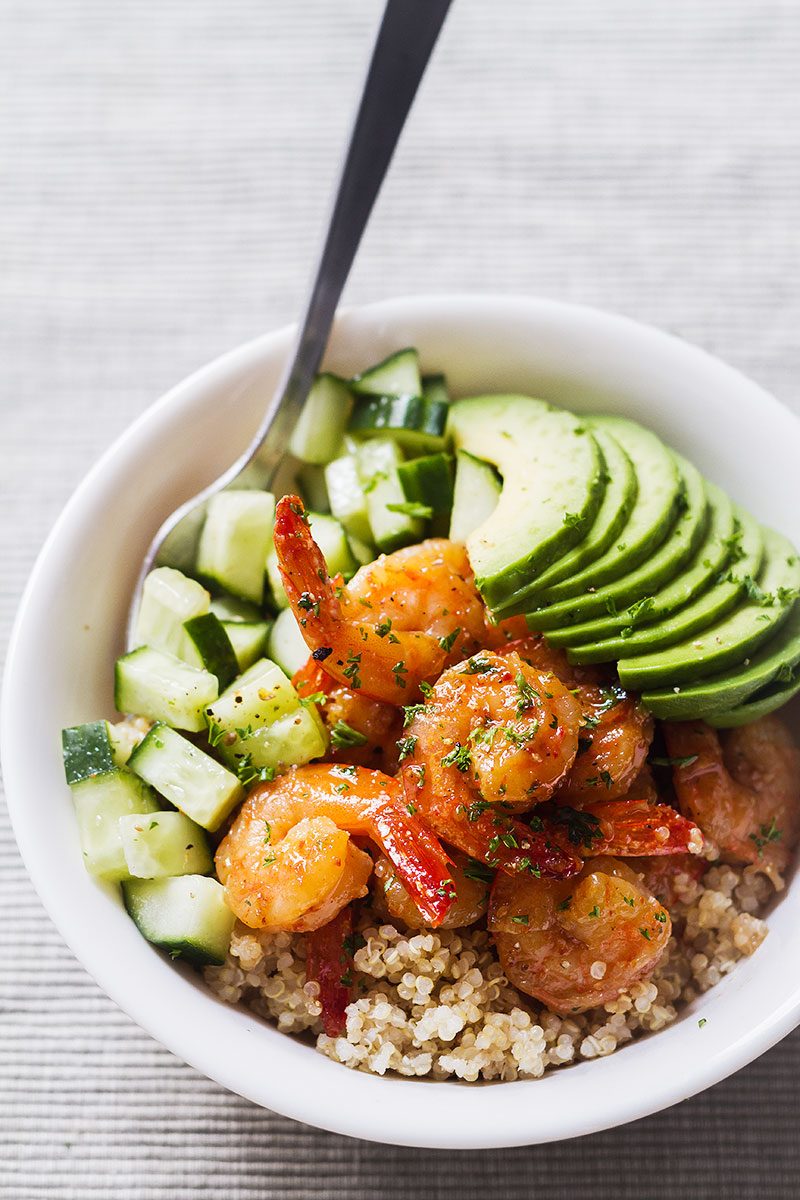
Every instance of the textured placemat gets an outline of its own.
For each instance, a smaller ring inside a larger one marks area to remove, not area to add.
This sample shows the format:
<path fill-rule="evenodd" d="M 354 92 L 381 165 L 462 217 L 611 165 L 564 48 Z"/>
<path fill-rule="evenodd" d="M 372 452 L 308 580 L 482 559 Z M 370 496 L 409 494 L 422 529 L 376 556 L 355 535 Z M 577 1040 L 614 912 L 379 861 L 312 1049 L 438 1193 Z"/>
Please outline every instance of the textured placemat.
<path fill-rule="evenodd" d="M 379 6 L 360 0 L 202 0 L 109 4 L 102 0 L 6 0 L 0 11 L 0 163 L 0 359 L 2 363 L 0 639 L 7 634 L 16 600 L 41 541 L 67 496 L 97 455 L 159 392 L 210 357 L 296 314 L 329 183 Z M 800 173 L 800 6 L 796 0 L 572 0 L 534 5 L 527 0 L 457 0 L 347 296 L 358 301 L 415 291 L 482 289 L 538 292 L 610 307 L 679 331 L 740 366 L 793 405 L 800 371 L 800 243 L 797 226 Z M 796 1035 L 733 1079 L 678 1108 L 622 1130 L 551 1147 L 458 1155 L 390 1149 L 322 1134 L 256 1109 L 199 1076 L 153 1043 L 104 997 L 67 952 L 26 881 L 3 810 L 0 826 L 0 1197 L 159 1200 L 210 1195 L 244 1198 L 447 1197 L 789 1197 L 797 1194 L 800 1037 Z"/>

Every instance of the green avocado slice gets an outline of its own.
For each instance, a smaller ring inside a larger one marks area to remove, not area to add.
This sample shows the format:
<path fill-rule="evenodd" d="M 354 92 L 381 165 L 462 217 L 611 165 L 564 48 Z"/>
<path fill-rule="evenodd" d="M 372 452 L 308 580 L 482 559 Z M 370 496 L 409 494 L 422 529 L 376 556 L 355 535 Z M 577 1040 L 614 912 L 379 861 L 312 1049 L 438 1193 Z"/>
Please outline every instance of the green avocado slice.
<path fill-rule="evenodd" d="M 633 606 L 627 624 L 648 620 L 652 592 L 679 572 L 694 555 L 708 525 L 708 510 L 707 495 L 702 477 L 693 465 L 676 455 L 682 483 L 680 511 L 667 535 L 646 559 L 630 572 L 579 597 L 550 606 L 542 612 L 529 614 L 528 620 L 530 627 L 547 631 L 604 613 L 616 612 L 626 606 Z"/>
<path fill-rule="evenodd" d="M 784 706 L 800 691 L 800 670 L 789 682 L 782 684 L 774 684 L 754 695 L 741 705 L 708 715 L 706 719 L 708 724 L 718 728 L 733 728 L 748 724 Z"/>
<path fill-rule="evenodd" d="M 658 621 L 671 615 L 701 593 L 719 573 L 730 556 L 734 537 L 737 547 L 739 543 L 732 502 L 722 490 L 706 481 L 705 486 L 709 507 L 709 521 L 705 536 L 685 568 L 666 584 L 647 597 L 646 606 L 632 605 L 615 614 L 548 632 L 547 637 L 553 645 L 569 647 L 571 661 L 580 664 L 613 661 L 630 653 L 631 637 L 636 633 L 654 629 Z M 639 631 L 636 626 L 646 620 L 646 625 Z"/>
<path fill-rule="evenodd" d="M 632 461 L 638 482 L 638 492 L 628 520 L 619 535 L 601 557 L 574 575 L 548 589 L 539 598 L 535 628 L 544 629 L 563 624 L 563 613 L 572 611 L 573 606 L 561 602 L 584 597 L 599 587 L 632 571 L 660 545 L 675 521 L 682 485 L 677 460 L 656 435 L 634 422 L 619 417 L 597 416 L 589 420 L 590 426 L 610 433 L 621 445 Z M 561 605 L 553 618 L 552 608 Z"/>
<path fill-rule="evenodd" d="M 455 446 L 495 465 L 503 478 L 503 488 L 495 511 L 467 538 L 466 545 L 478 587 L 489 607 L 505 617 L 518 611 L 513 604 L 513 595 L 581 539 L 591 525 L 601 501 L 605 484 L 602 456 L 598 444 L 584 421 L 541 400 L 517 395 L 491 395 L 461 400 L 451 405 L 448 428 Z"/>
<path fill-rule="evenodd" d="M 723 619 L 703 628 L 694 637 L 677 643 L 655 653 L 620 659 L 617 672 L 624 687 L 648 692 L 663 685 L 675 686 L 722 670 L 730 665 L 737 665 L 771 637 L 788 617 L 800 586 L 800 561 L 789 541 L 775 531 L 763 529 L 765 558 L 757 584 L 752 575 L 741 576 L 741 563 L 736 567 L 747 591 L 747 599 Z"/>
<path fill-rule="evenodd" d="M 670 688 L 643 694 L 643 701 L 653 714 L 662 719 L 680 721 L 707 717 L 710 713 L 725 711 L 743 704 L 758 691 L 775 683 L 786 685 L 792 682 L 795 669 L 800 662 L 800 604 L 795 602 L 788 617 L 775 635 L 750 659 L 745 659 L 741 666 L 683 687 L 676 691 Z"/>
<path fill-rule="evenodd" d="M 764 545 L 762 531 L 758 523 L 743 510 L 733 507 L 737 527 L 730 541 L 723 571 L 693 600 L 665 618 L 647 624 L 624 640 L 621 653 L 613 656 L 622 659 L 633 659 L 681 642 L 712 624 L 732 610 L 743 595 L 745 577 L 755 578 L 760 570 L 764 555 Z M 568 659 L 583 653 L 584 647 L 568 650 Z"/>
<path fill-rule="evenodd" d="M 607 431 L 599 427 L 593 431 L 601 449 L 605 465 L 606 487 L 601 503 L 592 525 L 583 539 L 530 584 L 515 595 L 515 603 L 529 606 L 542 591 L 574 574 L 602 555 L 610 546 L 626 523 L 638 493 L 638 481 L 630 458 L 616 439 Z"/>

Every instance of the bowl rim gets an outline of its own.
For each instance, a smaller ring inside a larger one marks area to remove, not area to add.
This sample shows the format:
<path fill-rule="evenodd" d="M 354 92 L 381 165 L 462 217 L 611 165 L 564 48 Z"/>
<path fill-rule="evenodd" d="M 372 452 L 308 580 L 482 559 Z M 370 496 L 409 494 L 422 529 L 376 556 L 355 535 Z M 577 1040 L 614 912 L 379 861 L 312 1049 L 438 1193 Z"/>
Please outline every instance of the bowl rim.
<path fill-rule="evenodd" d="M 133 979 L 114 959 L 104 958 L 70 902 L 44 871 L 37 845 L 37 832 L 25 810 L 25 751 L 19 737 L 21 725 L 13 700 L 25 669 L 23 643 L 28 613 L 61 538 L 113 471 L 122 452 L 132 453 L 158 429 L 165 414 L 193 406 L 202 393 L 271 353 L 288 349 L 293 326 L 286 326 L 236 347 L 197 370 L 161 396 L 121 433 L 83 478 L 64 507 L 40 551 L 20 601 L 8 648 L 0 718 L 0 745 L 10 819 L 27 871 L 47 912 L 75 956 L 109 997 L 150 1035 L 204 1075 L 257 1104 L 336 1133 L 402 1145 L 451 1149 L 526 1145 L 589 1134 L 650 1115 L 722 1080 L 771 1047 L 800 1023 L 800 979 L 769 1016 L 757 1021 L 731 1044 L 706 1045 L 708 1053 L 691 1078 L 676 1073 L 648 1079 L 647 1093 L 615 1086 L 616 1076 L 628 1074 L 628 1063 L 655 1044 L 647 1037 L 625 1048 L 625 1069 L 610 1071 L 612 1058 L 574 1066 L 567 1073 L 551 1072 L 542 1080 L 515 1080 L 514 1089 L 436 1080 L 453 1113 L 438 1126 L 434 1118 L 441 1107 L 430 1081 L 378 1077 L 347 1070 L 311 1050 L 302 1068 L 273 1038 L 269 1055 L 287 1070 L 298 1072 L 302 1086 L 290 1087 L 282 1070 L 265 1080 L 250 1072 L 244 1080 L 238 1062 L 226 1063 L 182 1018 L 179 1005 L 187 1003 L 184 972 L 164 963 L 174 984 L 164 984 L 179 1002 L 177 1011 L 153 999 L 146 988 L 133 992 Z M 402 297 L 340 311 L 339 320 L 358 314 L 392 323 L 398 314 L 442 311 L 479 313 L 486 308 L 549 316 L 558 321 L 585 321 L 660 349 L 701 360 L 731 387 L 746 391 L 780 421 L 790 421 L 795 438 L 800 427 L 790 410 L 736 369 L 669 333 L 602 309 L 527 296 L 444 294 Z M 571 1089 L 565 1078 L 591 1066 L 602 1083 L 601 1061 L 609 1087 L 606 1106 L 597 1113 L 578 1106 L 570 1119 L 555 1121 L 546 1102 Z M 246 1047 L 254 1031 L 270 1030 L 260 1019 L 219 1003 L 229 1017 L 239 1048 Z M 466 1095 L 481 1097 L 480 1106 L 503 1117 L 493 1128 L 475 1128 L 475 1103 Z M 384 1111 L 387 1085 L 407 1094 L 411 1103 L 392 1105 L 390 1129 Z M 540 1088 L 545 1105 L 521 1103 L 523 1088 Z M 501 1092 L 518 1098 L 516 1104 L 491 1100 Z M 207 999 L 212 995 L 200 986 L 187 991 Z M 276 1038 L 296 1046 L 296 1041 L 271 1029 Z M 362 1102 L 349 1108 L 344 1097 Z"/>

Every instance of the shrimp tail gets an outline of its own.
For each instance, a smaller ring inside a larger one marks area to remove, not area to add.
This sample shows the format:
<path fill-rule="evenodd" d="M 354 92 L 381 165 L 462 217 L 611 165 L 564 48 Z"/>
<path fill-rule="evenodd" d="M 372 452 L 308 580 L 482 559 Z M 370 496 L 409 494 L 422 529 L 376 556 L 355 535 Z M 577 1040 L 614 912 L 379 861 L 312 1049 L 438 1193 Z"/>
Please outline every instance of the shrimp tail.
<path fill-rule="evenodd" d="M 285 495 L 278 500 L 274 528 L 274 546 L 277 556 L 279 569 L 289 603 L 309 640 L 316 632 L 323 633 L 331 621 L 336 621 L 340 615 L 340 606 L 333 580 L 329 576 L 326 561 L 312 534 L 303 502 L 297 495 Z"/>
<path fill-rule="evenodd" d="M 306 699 L 321 692 L 327 694 L 335 687 L 335 680 L 310 656 L 305 664 L 296 671 L 292 677 L 292 683 L 301 699 Z"/>
<path fill-rule="evenodd" d="M 591 855 L 608 854 L 623 857 L 665 855 L 688 852 L 698 855 L 703 849 L 703 835 L 696 824 L 667 804 L 653 804 L 646 800 L 623 799 L 598 804 L 584 810 L 600 822 L 601 837 L 591 846 Z"/>
<path fill-rule="evenodd" d="M 319 1000 L 322 1008 L 321 1017 L 325 1033 L 331 1037 L 342 1036 L 346 1027 L 346 1009 L 352 998 L 352 986 L 351 971 L 353 960 L 351 947 L 353 930 L 352 909 L 349 905 L 344 908 L 328 923 L 305 935 L 307 952 L 306 965 L 306 977 L 308 982 L 316 982 L 319 986 Z"/>
<path fill-rule="evenodd" d="M 374 819 L 376 834 L 385 853 L 392 863 L 397 874 L 424 917 L 434 927 L 438 927 L 446 917 L 456 897 L 452 864 L 436 836 L 412 814 L 390 805 L 383 805 L 375 811 Z"/>

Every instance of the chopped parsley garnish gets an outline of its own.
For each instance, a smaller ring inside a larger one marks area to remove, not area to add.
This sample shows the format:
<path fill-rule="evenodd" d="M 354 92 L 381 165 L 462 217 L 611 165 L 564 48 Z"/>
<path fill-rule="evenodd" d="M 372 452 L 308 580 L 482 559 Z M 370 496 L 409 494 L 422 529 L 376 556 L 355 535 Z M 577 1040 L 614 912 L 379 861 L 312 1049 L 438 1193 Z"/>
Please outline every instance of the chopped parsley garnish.
<path fill-rule="evenodd" d="M 472 675 L 483 674 L 494 670 L 494 665 L 487 660 L 478 656 L 469 659 L 461 669 L 461 674 Z"/>
<path fill-rule="evenodd" d="M 403 721 L 404 728 L 408 727 L 417 715 L 424 711 L 425 705 L 421 703 L 412 705 L 404 706 L 404 723 Z"/>
<path fill-rule="evenodd" d="M 572 903 L 573 895 L 569 895 L 563 900 L 559 903 L 557 907 L 559 911 L 565 911 L 569 909 Z"/>
<path fill-rule="evenodd" d="M 217 747 L 225 735 L 225 730 L 215 719 L 211 718 L 208 723 L 208 741 L 211 747 Z"/>
<path fill-rule="evenodd" d="M 392 666 L 392 673 L 396 684 L 400 687 L 406 687 L 407 683 L 407 668 L 402 660 Z"/>
<path fill-rule="evenodd" d="M 455 642 L 461 632 L 461 628 L 459 626 L 448 635 L 439 638 L 439 646 L 445 653 L 449 653 L 452 649 Z"/>
<path fill-rule="evenodd" d="M 515 678 L 515 683 L 518 689 L 519 697 L 516 707 L 518 715 L 535 706 L 540 694 L 532 686 L 520 671 Z"/>
<path fill-rule="evenodd" d="M 368 739 L 363 733 L 355 729 L 342 720 L 337 720 L 331 731 L 331 745 L 333 749 L 340 749 L 363 746 L 367 743 Z"/>
<path fill-rule="evenodd" d="M 317 691 L 306 696 L 299 697 L 300 703 L 303 707 L 307 707 L 313 704 L 322 704 L 327 698 L 325 693 L 321 691 Z"/>
<path fill-rule="evenodd" d="M 392 622 L 390 619 L 376 624 L 374 628 L 376 633 L 379 638 L 383 638 L 390 634 L 392 629 Z"/>
<path fill-rule="evenodd" d="M 578 810 L 568 806 L 558 806 L 554 811 L 553 816 L 555 821 L 566 826 L 568 839 L 574 845 L 581 845 L 591 849 L 594 840 L 603 837 L 599 819 L 590 813 Z"/>
<path fill-rule="evenodd" d="M 466 878 L 479 882 L 488 883 L 492 881 L 493 877 L 493 872 L 484 864 L 470 857 L 463 869 L 463 873 Z"/>
<path fill-rule="evenodd" d="M 318 599 L 314 599 L 313 595 L 308 592 L 303 592 L 298 601 L 298 606 L 301 610 L 312 613 L 315 617 L 319 617 L 320 613 L 320 603 Z"/>
<path fill-rule="evenodd" d="M 471 764 L 471 755 L 469 747 L 457 742 L 453 749 L 441 759 L 441 766 L 453 766 L 459 771 L 463 773 L 467 772 Z"/>
<path fill-rule="evenodd" d="M 512 922 L 517 924 L 528 925 L 529 923 L 529 914 L 519 914 L 521 915 L 512 916 L 511 919 Z"/>
<path fill-rule="evenodd" d="M 572 528 L 578 528 L 581 526 L 582 520 L 581 514 L 569 512 L 564 514 L 563 523 L 565 527 Z"/>
<path fill-rule="evenodd" d="M 272 782 L 276 776 L 275 768 L 266 766 L 261 768 L 256 767 L 252 761 L 252 754 L 248 753 L 241 756 L 237 764 L 237 776 L 245 787 L 257 782 Z"/>
<path fill-rule="evenodd" d="M 433 688 L 431 684 L 426 681 L 422 681 L 419 685 L 419 689 L 424 698 L 428 698 L 432 694 Z"/>
<path fill-rule="evenodd" d="M 407 811 L 409 815 L 415 815 L 417 811 L 417 807 L 412 803 L 414 802 L 409 802 L 406 806 Z"/>
<path fill-rule="evenodd" d="M 649 931 L 642 926 L 639 930 L 640 933 L 646 940 L 651 941 L 651 935 Z"/>
<path fill-rule="evenodd" d="M 642 622 L 655 606 L 655 600 L 653 596 L 646 596 L 634 603 L 626 610 L 626 614 L 629 618 L 632 625 Z"/>
<path fill-rule="evenodd" d="M 763 857 L 763 851 L 766 846 L 780 840 L 782 836 L 781 830 L 777 828 L 774 815 L 770 824 L 762 824 L 759 828 L 758 833 L 752 833 L 748 836 L 755 844 L 758 850 L 758 858 Z"/>
<path fill-rule="evenodd" d="M 624 903 L 630 907 L 634 907 L 635 903 L 634 898 L 629 896 L 623 896 Z"/>
<path fill-rule="evenodd" d="M 700 1018 L 698 1021 L 698 1026 L 699 1028 L 703 1028 L 707 1023 L 707 1019 L 705 1018 Z"/>
<path fill-rule="evenodd" d="M 421 520 L 428 520 L 432 518 L 434 511 L 432 507 L 415 501 L 404 501 L 387 503 L 386 507 L 388 511 L 397 513 Z"/>
<path fill-rule="evenodd" d="M 666 913 L 664 911 L 655 914 L 655 920 L 662 924 L 666 923 L 667 917 Z"/>
<path fill-rule="evenodd" d="M 591 910 L 586 914 L 591 918 L 598 918 L 601 911 L 599 905 L 595 904 Z"/>
<path fill-rule="evenodd" d="M 410 736 L 408 737 L 399 739 L 396 744 L 399 752 L 399 757 L 398 761 L 402 762 L 413 754 L 417 743 L 417 736 Z"/>
<path fill-rule="evenodd" d="M 360 674 L 361 654 L 353 654 L 351 651 L 348 656 L 347 664 L 343 673 L 345 678 L 352 683 L 353 688 L 357 690 L 360 689 L 362 683 Z"/>

